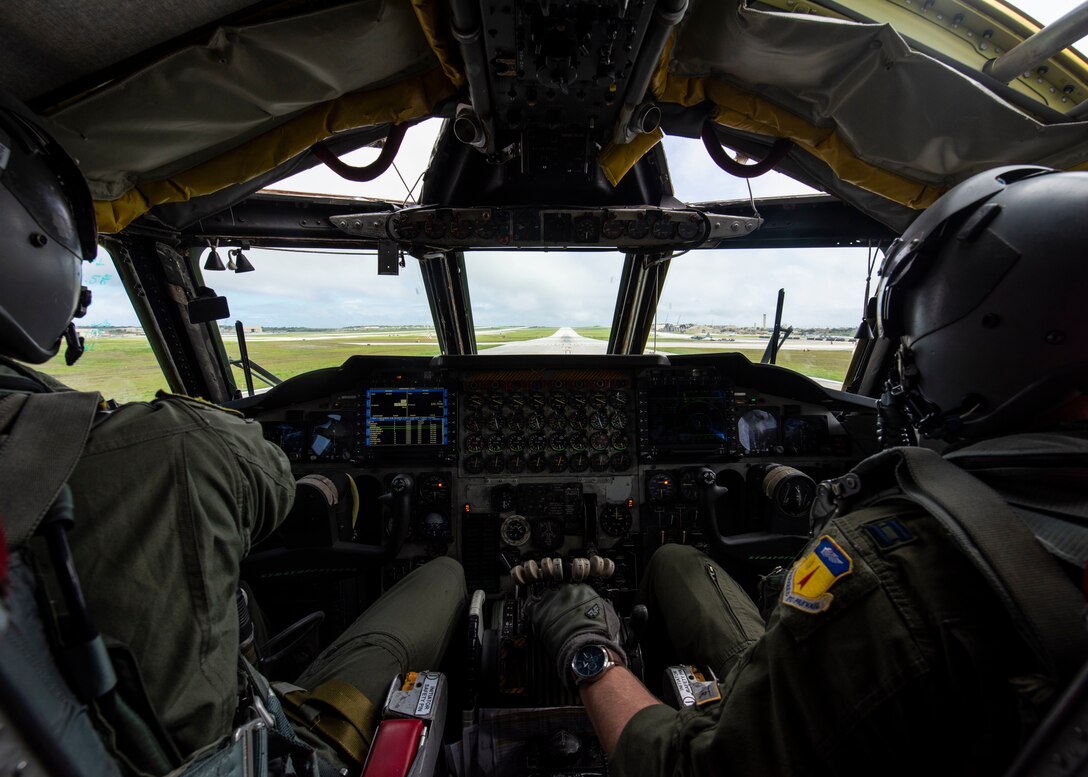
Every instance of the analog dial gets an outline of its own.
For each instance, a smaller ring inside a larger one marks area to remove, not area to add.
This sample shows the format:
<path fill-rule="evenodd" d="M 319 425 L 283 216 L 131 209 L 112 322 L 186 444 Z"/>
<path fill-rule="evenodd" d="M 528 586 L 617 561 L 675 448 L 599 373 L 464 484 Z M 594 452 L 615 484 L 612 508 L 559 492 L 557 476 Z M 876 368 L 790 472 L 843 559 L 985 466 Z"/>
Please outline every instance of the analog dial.
<path fill-rule="evenodd" d="M 539 473 L 545 470 L 548 465 L 548 459 L 546 454 L 540 451 L 529 454 L 526 460 L 526 469 L 531 473 Z"/>
<path fill-rule="evenodd" d="M 676 487 L 675 480 L 670 472 L 655 471 L 648 474 L 646 483 L 647 497 L 650 502 L 657 503 L 661 503 L 670 501 L 674 498 L 676 491 Z"/>
<path fill-rule="evenodd" d="M 623 537 L 631 528 L 633 519 L 629 508 L 624 504 L 606 504 L 602 509 L 599 519 L 600 527 L 606 534 L 615 537 Z"/>
<path fill-rule="evenodd" d="M 522 546 L 529 540 L 531 533 L 531 528 L 526 518 L 520 515 L 511 515 L 502 521 L 500 529 L 500 536 L 503 542 L 509 545 L 516 547 Z"/>

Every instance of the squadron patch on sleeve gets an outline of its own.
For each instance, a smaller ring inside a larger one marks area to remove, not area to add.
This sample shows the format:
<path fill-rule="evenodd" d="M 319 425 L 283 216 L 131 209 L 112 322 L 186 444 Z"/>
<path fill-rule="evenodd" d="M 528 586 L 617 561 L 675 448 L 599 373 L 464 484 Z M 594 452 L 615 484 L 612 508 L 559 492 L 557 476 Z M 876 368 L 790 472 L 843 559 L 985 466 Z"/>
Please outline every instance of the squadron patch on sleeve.
<path fill-rule="evenodd" d="M 853 561 L 831 537 L 823 534 L 811 552 L 793 566 L 786 579 L 782 595 L 782 602 L 805 613 L 815 614 L 824 611 L 829 607 L 834 597 L 829 590 L 838 579 L 853 572 Z"/>

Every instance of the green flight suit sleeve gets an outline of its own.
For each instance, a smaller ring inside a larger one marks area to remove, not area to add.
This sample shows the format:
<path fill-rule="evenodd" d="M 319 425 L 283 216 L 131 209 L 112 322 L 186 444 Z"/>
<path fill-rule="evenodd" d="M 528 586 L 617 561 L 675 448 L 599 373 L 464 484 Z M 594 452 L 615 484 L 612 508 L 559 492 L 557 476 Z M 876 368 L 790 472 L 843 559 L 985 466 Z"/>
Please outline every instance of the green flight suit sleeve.
<path fill-rule="evenodd" d="M 268 536 L 284 519 L 292 506 L 295 494 L 295 482 L 287 457 L 278 447 L 264 439 L 261 424 L 251 419 L 245 419 L 238 414 L 201 401 L 160 393 L 159 402 L 177 403 L 180 409 L 197 417 L 206 426 L 211 436 L 218 438 L 233 457 L 241 488 L 237 514 L 239 531 L 245 539 L 245 554 L 252 544 Z"/>

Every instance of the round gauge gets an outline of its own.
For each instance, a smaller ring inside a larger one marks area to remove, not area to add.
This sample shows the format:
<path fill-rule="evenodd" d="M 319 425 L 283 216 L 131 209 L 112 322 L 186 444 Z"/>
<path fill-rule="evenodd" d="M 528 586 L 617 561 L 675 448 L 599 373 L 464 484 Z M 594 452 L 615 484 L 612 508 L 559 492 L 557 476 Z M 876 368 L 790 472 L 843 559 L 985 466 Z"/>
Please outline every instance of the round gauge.
<path fill-rule="evenodd" d="M 520 392 L 511 392 L 507 398 L 507 403 L 510 408 L 516 412 L 521 410 L 526 404 L 526 398 L 524 394 Z"/>
<path fill-rule="evenodd" d="M 520 515 L 514 514 L 509 516 L 503 520 L 500 529 L 500 537 L 504 543 L 511 546 L 518 547 L 522 546 L 529 540 L 531 533 L 531 528 L 526 518 Z"/>
<path fill-rule="evenodd" d="M 445 237 L 447 233 L 447 224 L 436 219 L 432 219 L 424 223 L 424 233 L 427 238 L 436 240 Z"/>
<path fill-rule="evenodd" d="M 617 412 L 610 417 L 609 424 L 612 429 L 619 430 L 623 430 L 626 428 L 628 420 L 626 414 L 622 412 Z"/>
<path fill-rule="evenodd" d="M 448 517 L 441 513 L 435 512 L 430 512 L 420 520 L 420 531 L 424 537 L 430 540 L 438 540 L 446 537 L 449 527 L 449 521 Z"/>
<path fill-rule="evenodd" d="M 610 443 L 611 447 L 619 451 L 625 451 L 628 446 L 627 436 L 622 432 L 614 432 L 610 438 Z"/>
<path fill-rule="evenodd" d="M 694 470 L 689 469 L 682 472 L 679 478 L 679 485 L 681 498 L 686 501 L 697 501 L 699 497 L 699 487 L 697 478 Z"/>
<path fill-rule="evenodd" d="M 551 450 L 556 451 L 565 451 L 568 446 L 568 439 L 566 435 L 561 433 L 556 433 L 549 436 L 548 440 L 548 444 Z"/>
<path fill-rule="evenodd" d="M 600 430 L 607 429 L 609 425 L 608 415 L 602 411 L 596 411 L 589 416 L 589 425 L 594 429 L 598 429 Z"/>
<path fill-rule="evenodd" d="M 461 220 L 454 220 L 450 226 L 450 233 L 453 238 L 460 240 L 464 240 L 472 236 L 474 230 L 472 222 Z"/>
<path fill-rule="evenodd" d="M 508 432 L 521 432 L 524 428 L 524 421 L 520 416 L 516 415 L 506 416 L 505 420 Z"/>
<path fill-rule="evenodd" d="M 559 520 L 554 518 L 540 518 L 533 524 L 531 534 L 533 544 L 543 550 L 555 550 L 562 546 L 564 539 L 563 523 Z"/>
<path fill-rule="evenodd" d="M 483 471 L 484 464 L 483 457 L 478 453 L 473 453 L 465 458 L 462 464 L 463 469 L 470 474 L 478 474 Z"/>
<path fill-rule="evenodd" d="M 515 434 L 510 434 L 506 437 L 505 446 L 508 451 L 518 452 L 524 450 L 524 439 L 521 434 L 513 433 Z"/>
<path fill-rule="evenodd" d="M 544 417 L 538 413 L 532 413 L 527 416 L 525 424 L 528 429 L 532 431 L 542 431 L 545 427 Z"/>
<path fill-rule="evenodd" d="M 626 228 L 628 237 L 637 240 L 645 238 L 649 233 L 649 226 L 645 219 L 638 218 L 628 222 Z"/>
<path fill-rule="evenodd" d="M 481 222 L 476 225 L 475 230 L 477 237 L 483 240 L 490 240 L 496 235 L 497 229 L 496 224 L 489 222 Z"/>
<path fill-rule="evenodd" d="M 501 434 L 493 434 L 487 437 L 486 444 L 487 450 L 492 453 L 497 453 L 502 451 L 504 447 L 504 440 Z"/>
<path fill-rule="evenodd" d="M 573 224 L 574 232 L 574 241 L 581 243 L 596 243 L 598 240 L 598 231 L 596 219 L 590 216 L 587 216 L 576 219 Z"/>
<path fill-rule="evenodd" d="M 573 429 L 580 430 L 585 428 L 587 424 L 587 417 L 585 413 L 581 411 L 576 410 L 571 412 L 567 415 L 567 424 Z"/>
<path fill-rule="evenodd" d="M 673 238 L 676 232 L 676 225 L 663 215 L 652 226 L 652 233 L 655 239 L 662 240 L 669 240 Z"/>
<path fill-rule="evenodd" d="M 551 405 L 557 412 L 561 413 L 565 411 L 568 405 L 568 397 L 566 393 L 562 392 L 553 392 L 550 398 Z"/>
<path fill-rule="evenodd" d="M 431 473 L 422 477 L 419 484 L 419 498 L 421 503 L 426 504 L 440 504 L 445 503 L 449 488 L 448 479 L 442 475 L 435 473 Z"/>
<path fill-rule="evenodd" d="M 703 233 L 703 223 L 701 218 L 696 214 L 692 213 L 677 223 L 677 233 L 680 238 L 684 240 L 695 240 L 701 237 Z"/>
<path fill-rule="evenodd" d="M 603 431 L 595 432 L 589 437 L 589 444 L 592 449 L 597 450 L 606 450 L 610 444 L 610 439 L 608 433 Z"/>
<path fill-rule="evenodd" d="M 609 468 L 611 459 L 610 454 L 604 451 L 597 451 L 591 455 L 589 463 L 592 470 L 598 472 L 606 471 Z"/>
<path fill-rule="evenodd" d="M 629 397 L 627 392 L 623 390 L 614 390 L 609 395 L 609 401 L 612 406 L 617 409 L 625 409 L 629 402 Z"/>
<path fill-rule="evenodd" d="M 568 438 L 569 448 L 574 451 L 583 451 L 587 449 L 588 445 L 588 441 L 585 434 L 581 433 L 575 433 Z"/>
<path fill-rule="evenodd" d="M 624 234 L 625 228 L 625 223 L 615 218 L 607 218 L 602 225 L 602 233 L 608 240 L 617 240 Z"/>
<path fill-rule="evenodd" d="M 463 427 L 466 432 L 473 433 L 481 431 L 481 425 L 479 417 L 475 415 L 467 415 L 463 421 Z"/>
<path fill-rule="evenodd" d="M 623 537 L 632 527 L 632 515 L 626 504 L 606 504 L 602 509 L 599 518 L 600 529 L 611 537 Z"/>
<path fill-rule="evenodd" d="M 524 448 L 529 451 L 541 451 L 545 449 L 546 445 L 546 439 L 542 434 L 536 433 L 527 435 Z"/>
<path fill-rule="evenodd" d="M 513 474 L 521 473 L 525 468 L 526 460 L 524 454 L 519 452 L 511 455 L 507 458 L 506 465 L 506 471 Z"/>
<path fill-rule="evenodd" d="M 469 411 L 478 411 L 485 403 L 485 399 L 483 395 L 478 393 L 471 393 L 466 400 L 466 406 Z"/>
<path fill-rule="evenodd" d="M 549 462 L 549 470 L 553 473 L 560 473 L 565 471 L 568 467 L 569 463 L 569 459 L 566 453 L 560 452 L 552 456 Z"/>
<path fill-rule="evenodd" d="M 566 426 L 566 416 L 560 413 L 550 412 L 545 418 L 545 424 L 548 429 L 555 432 L 562 431 Z"/>
<path fill-rule="evenodd" d="M 500 453 L 488 457 L 485 463 L 485 467 L 488 473 L 493 474 L 500 474 L 505 470 L 506 464 L 505 460 L 502 454 Z"/>
<path fill-rule="evenodd" d="M 499 431 L 502 426 L 503 419 L 501 415 L 491 415 L 486 420 L 484 424 L 487 431 L 494 432 Z"/>
<path fill-rule="evenodd" d="M 661 503 L 671 501 L 675 495 L 675 481 L 671 473 L 659 471 L 648 473 L 646 484 L 648 502 L 657 503 Z"/>
<path fill-rule="evenodd" d="M 580 410 L 584 409 L 587 405 L 588 401 L 588 395 L 583 391 L 574 391 L 570 393 L 569 403 L 569 407 Z"/>
<path fill-rule="evenodd" d="M 589 407 L 595 410 L 601 410 L 608 406 L 608 396 L 606 392 L 602 391 L 595 391 L 589 396 L 588 403 Z"/>
<path fill-rule="evenodd" d="M 773 414 L 763 409 L 750 409 L 742 415 L 737 424 L 738 438 L 745 451 L 749 453 L 760 453 L 769 451 L 779 444 L 778 439 L 778 418 Z"/>
<path fill-rule="evenodd" d="M 487 406 L 497 413 L 502 411 L 506 403 L 505 396 L 499 392 L 492 392 L 487 397 Z"/>
<path fill-rule="evenodd" d="M 583 472 L 589 467 L 589 455 L 583 450 L 571 455 L 568 463 L 569 469 L 572 472 L 578 473 Z"/>
<path fill-rule="evenodd" d="M 611 466 L 614 471 L 624 471 L 630 468 L 632 461 L 630 455 L 625 451 L 620 451 L 613 454 L 611 458 Z"/>
<path fill-rule="evenodd" d="M 484 440 L 482 436 L 478 434 L 470 434 L 465 438 L 464 445 L 465 452 L 476 453 L 482 451 L 484 447 Z"/>
<path fill-rule="evenodd" d="M 540 473 L 547 467 L 548 463 L 547 455 L 541 451 L 530 453 L 526 460 L 526 468 L 531 473 Z"/>
<path fill-rule="evenodd" d="M 528 401 L 528 406 L 533 410 L 539 412 L 543 410 L 546 406 L 547 402 L 546 394 L 541 391 L 534 391 L 529 394 Z"/>

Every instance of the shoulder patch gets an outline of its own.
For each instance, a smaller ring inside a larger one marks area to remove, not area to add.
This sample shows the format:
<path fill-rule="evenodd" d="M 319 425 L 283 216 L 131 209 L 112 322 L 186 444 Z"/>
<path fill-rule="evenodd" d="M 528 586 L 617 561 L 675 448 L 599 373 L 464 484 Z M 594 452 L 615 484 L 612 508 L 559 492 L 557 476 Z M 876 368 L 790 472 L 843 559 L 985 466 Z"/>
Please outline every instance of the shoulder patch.
<path fill-rule="evenodd" d="M 244 414 L 236 410 L 221 406 L 200 398 L 186 395 L 181 395 L 168 392 L 160 389 L 156 394 L 156 399 L 160 400 L 167 399 L 179 400 L 190 404 L 231 414 L 244 418 Z"/>
<path fill-rule="evenodd" d="M 830 536 L 824 535 L 819 538 L 815 547 L 791 569 L 787 576 L 782 595 L 782 602 L 803 612 L 814 614 L 827 610 L 834 597 L 829 590 L 835 582 L 853 571 L 853 561 Z"/>

